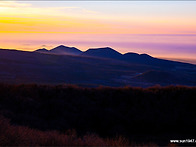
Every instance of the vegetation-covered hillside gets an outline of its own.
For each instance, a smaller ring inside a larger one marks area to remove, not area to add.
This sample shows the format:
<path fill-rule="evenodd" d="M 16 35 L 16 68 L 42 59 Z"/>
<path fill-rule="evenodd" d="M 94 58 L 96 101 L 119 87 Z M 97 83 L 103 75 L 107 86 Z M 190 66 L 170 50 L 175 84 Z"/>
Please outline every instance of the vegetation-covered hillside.
<path fill-rule="evenodd" d="M 116 136 L 122 136 L 133 142 L 140 144 L 150 143 L 152 142 L 159 145 L 167 145 L 170 143 L 170 139 L 191 139 L 195 137 L 196 111 L 196 87 L 186 87 L 178 86 L 160 87 L 158 86 L 144 89 L 142 88 L 134 88 L 130 87 L 118 88 L 103 87 L 95 88 L 83 88 L 74 86 L 60 85 L 56 86 L 44 85 L 10 85 L 0 84 L 0 115 L 11 120 L 9 125 L 16 129 L 17 126 L 24 126 L 27 130 L 31 128 L 45 133 L 55 130 L 62 135 L 68 130 L 76 130 L 79 139 L 88 134 L 96 134 L 102 138 L 116 138 Z M 1 127 L 0 131 L 2 136 L 2 127 Z"/>

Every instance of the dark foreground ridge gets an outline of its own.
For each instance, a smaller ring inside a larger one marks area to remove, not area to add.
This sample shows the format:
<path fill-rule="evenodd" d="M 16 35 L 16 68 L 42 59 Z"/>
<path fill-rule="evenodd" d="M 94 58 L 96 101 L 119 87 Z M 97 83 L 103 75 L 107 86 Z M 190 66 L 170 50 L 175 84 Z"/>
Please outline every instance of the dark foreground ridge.
<path fill-rule="evenodd" d="M 67 145 L 62 143 L 64 136 L 66 140 L 65 132 L 74 129 L 78 134 L 77 138 L 82 138 L 87 134 L 98 134 L 97 138 L 101 141 L 105 141 L 105 145 L 113 146 L 111 142 L 107 144 L 106 138 L 114 138 L 117 136 L 122 136 L 128 139 L 126 140 L 122 139 L 121 142 L 116 138 L 116 145 L 128 145 L 127 142 L 134 142 L 139 145 L 153 143 L 159 145 L 169 145 L 171 139 L 191 139 L 195 137 L 196 127 L 195 129 L 196 119 L 195 115 L 196 109 L 195 105 L 196 103 L 196 87 L 174 86 L 162 87 L 158 86 L 144 89 L 145 88 L 135 88 L 131 87 L 117 88 L 104 87 L 92 88 L 83 88 L 75 86 L 63 85 L 52 86 L 50 85 L 10 85 L 0 84 L 0 114 L 4 117 L 10 119 L 10 124 L 4 122 L 2 117 L 0 122 L 1 126 L 7 124 L 8 129 L 7 135 L 3 129 L 5 126 L 0 128 L 0 144 L 5 143 L 6 139 L 9 141 L 14 138 L 15 144 L 11 145 L 24 145 L 22 141 L 30 134 L 31 141 L 33 134 L 36 140 L 35 133 L 46 135 L 48 140 L 53 139 L 53 141 L 43 144 L 44 145 Z M 96 144 L 95 138 L 91 137 L 85 139 L 88 139 L 95 143 L 90 145 L 101 145 L 98 143 Z M 69 145 L 75 145 L 67 135 L 67 139 L 73 144 L 66 144 Z M 51 133 L 51 130 L 57 130 L 56 134 Z M 85 146 L 90 144 L 86 143 L 83 142 Z M 18 133 L 20 134 L 18 140 L 17 137 Z M 60 136 L 55 139 L 55 135 Z M 17 128 L 17 126 L 26 126 L 22 127 Z M 2 144 L 6 146 L 11 144 Z M 25 130 L 28 135 L 24 134 Z M 28 145 L 32 143 L 27 142 Z"/>

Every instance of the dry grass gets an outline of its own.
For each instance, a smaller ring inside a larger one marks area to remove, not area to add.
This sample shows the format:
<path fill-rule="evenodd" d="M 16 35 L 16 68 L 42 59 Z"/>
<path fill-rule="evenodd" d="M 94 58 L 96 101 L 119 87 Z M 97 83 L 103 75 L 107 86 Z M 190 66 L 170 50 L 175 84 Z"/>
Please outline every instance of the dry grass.
<path fill-rule="evenodd" d="M 9 120 L 5 118 L 2 116 L 0 116 L 0 146 L 151 146 L 156 147 L 157 145 L 153 143 L 145 144 L 141 144 L 129 143 L 129 141 L 125 138 L 121 136 L 114 138 L 108 138 L 104 139 L 95 134 L 89 134 L 82 137 L 78 137 L 76 131 L 74 130 L 69 130 L 66 132 L 62 134 L 57 131 L 42 131 L 23 126 L 15 126 L 10 124 Z"/>
<path fill-rule="evenodd" d="M 119 137 L 115 139 L 104 139 L 94 134 L 86 135 L 82 137 L 78 137 L 75 130 L 69 130 L 63 134 L 58 133 L 60 132 L 54 131 L 41 131 L 22 126 L 18 126 L 10 125 L 9 121 L 3 117 L 1 115 L 0 120 L 0 145 L 3 146 L 127 146 L 129 145 L 128 141 L 124 138 L 123 137 Z"/>

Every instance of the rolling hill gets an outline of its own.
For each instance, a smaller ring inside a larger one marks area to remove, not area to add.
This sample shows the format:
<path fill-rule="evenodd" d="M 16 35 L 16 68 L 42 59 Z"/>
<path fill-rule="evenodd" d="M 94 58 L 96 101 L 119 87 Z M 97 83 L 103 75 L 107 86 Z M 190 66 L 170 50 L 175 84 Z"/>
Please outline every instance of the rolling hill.
<path fill-rule="evenodd" d="M 85 52 L 79 51 L 75 48 L 62 46 L 60 46 L 51 50 L 42 49 L 37 51 L 32 52 L 13 50 L 0 49 L 0 83 L 29 83 L 52 84 L 60 84 L 64 83 L 69 84 L 75 84 L 83 86 L 91 87 L 95 87 L 100 85 L 109 86 L 137 86 L 146 87 L 151 86 L 157 84 L 164 85 L 177 84 L 194 86 L 196 83 L 196 65 L 191 64 L 172 61 L 155 58 L 145 54 L 128 53 L 123 55 L 119 53 L 113 49 L 109 48 L 104 48 L 90 49 Z M 66 51 L 73 50 L 72 54 L 65 54 L 60 52 L 63 47 Z M 80 52 L 82 54 L 75 55 Z M 74 55 L 73 54 L 74 52 L 78 52 Z"/>
<path fill-rule="evenodd" d="M 104 47 L 106 48 L 97 48 L 89 49 L 81 54 L 83 55 L 81 56 L 87 56 L 98 57 L 105 58 L 118 59 L 122 59 L 122 54 L 109 47 Z"/>

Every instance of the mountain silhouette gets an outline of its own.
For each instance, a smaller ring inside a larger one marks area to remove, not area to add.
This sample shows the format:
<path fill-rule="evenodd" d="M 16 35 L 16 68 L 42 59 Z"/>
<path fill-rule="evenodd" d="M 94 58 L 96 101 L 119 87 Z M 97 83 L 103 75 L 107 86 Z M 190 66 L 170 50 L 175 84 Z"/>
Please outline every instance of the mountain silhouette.
<path fill-rule="evenodd" d="M 148 86 L 152 86 L 155 84 L 171 84 L 196 85 L 196 65 L 185 63 L 167 60 L 151 57 L 150 55 L 144 54 L 131 53 L 121 54 L 113 49 L 108 47 L 102 48 L 90 49 L 84 52 L 72 47 L 59 46 L 51 50 L 48 50 L 44 48 L 37 50 L 33 52 L 13 50 L 0 49 L 0 82 L 9 83 L 33 83 L 31 82 L 39 83 L 61 83 L 80 84 L 114 86 L 123 86 L 127 85 L 136 86 L 140 86 L 144 87 Z M 76 52 L 77 56 L 73 56 Z"/>
<path fill-rule="evenodd" d="M 83 52 L 78 49 L 74 47 L 68 47 L 63 45 L 59 45 L 61 46 L 56 47 L 51 50 L 50 51 L 50 52 L 58 54 L 67 54 L 74 55 L 78 55 L 82 53 Z"/>
<path fill-rule="evenodd" d="M 122 54 L 113 49 L 109 47 L 106 47 L 102 48 L 91 48 L 84 52 L 79 55 L 83 56 L 94 57 L 105 58 L 118 60 L 127 62 L 129 63 L 142 64 L 155 66 L 168 67 L 166 68 L 170 67 L 170 68 L 174 67 L 179 64 L 181 64 L 181 62 L 177 62 L 161 59 L 155 58 L 147 54 L 128 53 Z"/>
<path fill-rule="evenodd" d="M 131 53 L 127 53 L 123 55 L 123 60 L 131 62 L 137 62 L 142 63 L 148 61 L 146 60 L 151 60 L 154 58 L 152 57 L 151 56 L 147 54 L 143 54 Z"/>
<path fill-rule="evenodd" d="M 41 48 L 43 49 L 39 49 L 35 50 L 35 52 L 46 53 L 48 53 L 50 51 L 45 48 Z"/>
<path fill-rule="evenodd" d="M 59 54 L 62 55 L 78 55 L 82 53 L 83 52 L 78 49 L 74 47 L 69 47 L 67 46 L 61 45 L 59 46 L 58 46 L 50 50 L 44 49 L 46 48 L 36 50 L 36 52 L 45 53 Z"/>
<path fill-rule="evenodd" d="M 122 58 L 122 54 L 113 49 L 109 47 L 106 47 L 102 48 L 93 48 L 89 49 L 81 54 L 84 56 L 91 56 L 96 57 L 109 58 L 116 59 L 120 59 Z"/>
<path fill-rule="evenodd" d="M 143 54 L 131 53 L 126 53 L 125 55 L 124 53 L 122 60 L 123 60 L 130 63 L 142 64 L 154 66 L 159 66 L 163 68 L 175 68 L 177 66 L 188 66 L 191 64 L 181 62 L 168 60 L 156 58 L 151 56 L 147 54 Z"/>
<path fill-rule="evenodd" d="M 185 66 L 189 68 L 191 64 L 175 61 L 168 60 L 156 58 L 151 56 L 147 54 L 141 54 L 130 52 L 123 54 L 120 53 L 113 49 L 109 47 L 97 48 L 91 48 L 86 51 L 82 52 L 82 51 L 74 47 L 69 47 L 62 45 L 60 45 L 50 50 L 44 49 L 46 48 L 36 50 L 35 52 L 51 54 L 62 55 L 76 55 L 82 57 L 92 57 L 105 58 L 112 59 L 120 61 L 136 64 L 141 64 L 151 66 L 158 66 L 162 68 L 174 68 L 177 66 L 181 66 L 185 67 Z"/>

